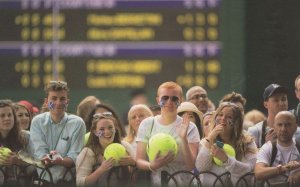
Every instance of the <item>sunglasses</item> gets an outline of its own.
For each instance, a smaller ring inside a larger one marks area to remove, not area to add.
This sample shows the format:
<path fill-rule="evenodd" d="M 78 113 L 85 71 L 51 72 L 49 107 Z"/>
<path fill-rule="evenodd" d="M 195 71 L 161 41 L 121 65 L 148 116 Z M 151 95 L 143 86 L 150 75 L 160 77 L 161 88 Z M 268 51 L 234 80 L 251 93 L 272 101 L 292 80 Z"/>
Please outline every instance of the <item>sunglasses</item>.
<path fill-rule="evenodd" d="M 188 100 L 200 100 L 200 98 L 203 99 L 207 99 L 207 95 L 205 94 L 199 94 L 195 95 Z"/>
<path fill-rule="evenodd" d="M 56 85 L 67 86 L 67 82 L 63 81 L 55 81 L 53 80 L 48 83 L 51 85 Z"/>
<path fill-rule="evenodd" d="M 111 112 L 104 112 L 102 113 L 97 113 L 93 115 L 93 119 L 97 119 L 109 117 L 113 117 L 113 116 Z"/>
<path fill-rule="evenodd" d="M 165 102 L 170 99 L 171 99 L 172 103 L 173 101 L 174 103 L 179 101 L 179 98 L 176 96 L 162 96 L 161 99 L 161 101 Z"/>

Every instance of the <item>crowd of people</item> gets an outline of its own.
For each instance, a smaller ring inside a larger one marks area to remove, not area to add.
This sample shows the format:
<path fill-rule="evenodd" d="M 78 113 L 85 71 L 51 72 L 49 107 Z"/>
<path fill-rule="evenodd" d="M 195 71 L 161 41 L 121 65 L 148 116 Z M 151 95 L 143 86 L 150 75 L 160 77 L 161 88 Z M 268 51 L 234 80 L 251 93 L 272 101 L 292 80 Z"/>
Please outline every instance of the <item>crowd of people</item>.
<path fill-rule="evenodd" d="M 181 86 L 174 82 L 164 82 L 157 88 L 156 105 L 148 106 L 143 98 L 141 103 L 133 102 L 127 114 L 127 124 L 125 128 L 121 119 L 110 105 L 102 103 L 100 99 L 94 96 L 87 96 L 78 105 L 76 114 L 66 113 L 69 102 L 69 88 L 66 82 L 60 81 L 50 81 L 45 87 L 46 96 L 41 112 L 27 101 L 12 102 L 8 99 L 0 100 L 0 140 L 1 148 L 6 147 L 12 151 L 5 155 L 0 150 L 0 172 L 4 175 L 0 181 L 3 186 L 11 184 L 20 176 L 20 168 L 26 168 L 21 172 L 30 178 L 21 182 L 26 185 L 34 183 L 34 177 L 42 181 L 39 185 L 55 184 L 59 185 L 62 180 L 67 181 L 74 180 L 77 186 L 107 186 L 107 178 L 111 177 L 109 172 L 117 167 L 121 169 L 121 173 L 129 179 L 132 173 L 138 170 L 145 171 L 149 178 L 149 185 L 160 186 L 162 182 L 162 172 L 174 173 L 185 171 L 173 177 L 170 185 L 184 186 L 193 183 L 201 182 L 203 186 L 236 186 L 241 177 L 249 175 L 245 182 L 254 185 L 254 178 L 259 181 L 267 181 L 272 185 L 300 185 L 300 116 L 300 101 L 295 109 L 289 110 L 287 94 L 288 89 L 280 85 L 273 83 L 266 87 L 262 95 L 263 104 L 267 111 L 267 115 L 257 110 L 245 111 L 246 99 L 239 93 L 234 92 L 224 95 L 216 106 L 209 98 L 206 90 L 198 85 L 189 89 L 184 96 Z M 150 138 L 159 133 L 168 134 L 174 138 L 178 146 L 178 154 L 171 151 L 164 155 L 158 152 L 153 160 L 148 159 L 147 148 Z M 113 158 L 105 158 L 104 154 L 105 148 L 114 143 L 120 144 L 125 148 L 127 155 L 120 158 L 117 163 Z M 300 100 L 300 74 L 295 80 L 295 95 Z M 233 149 L 234 154 L 230 154 L 225 150 L 229 147 Z M 121 178 L 114 178 L 114 183 Z"/>

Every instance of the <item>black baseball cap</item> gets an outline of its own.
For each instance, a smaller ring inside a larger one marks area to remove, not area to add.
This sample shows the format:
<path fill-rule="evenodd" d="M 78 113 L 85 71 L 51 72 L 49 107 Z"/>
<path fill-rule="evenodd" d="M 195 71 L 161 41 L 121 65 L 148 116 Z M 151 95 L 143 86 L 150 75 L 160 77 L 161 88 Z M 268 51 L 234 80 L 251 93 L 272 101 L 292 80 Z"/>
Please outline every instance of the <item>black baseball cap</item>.
<path fill-rule="evenodd" d="M 280 85 L 276 84 L 270 84 L 270 85 L 266 87 L 264 91 L 263 96 L 264 101 L 265 101 L 274 94 L 277 93 L 283 93 L 287 94 L 288 92 L 287 88 L 284 87 Z"/>

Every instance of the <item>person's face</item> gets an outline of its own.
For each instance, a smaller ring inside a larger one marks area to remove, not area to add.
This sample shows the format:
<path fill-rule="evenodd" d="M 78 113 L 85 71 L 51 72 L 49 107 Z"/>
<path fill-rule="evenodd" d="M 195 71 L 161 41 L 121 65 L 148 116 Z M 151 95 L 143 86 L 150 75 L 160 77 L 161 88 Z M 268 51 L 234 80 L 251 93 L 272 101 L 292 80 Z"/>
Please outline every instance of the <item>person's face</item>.
<path fill-rule="evenodd" d="M 295 85 L 296 87 L 295 88 L 295 92 L 296 96 L 299 100 L 300 102 L 300 79 L 298 79 Z"/>
<path fill-rule="evenodd" d="M 187 112 L 184 112 L 182 116 L 185 114 L 187 114 L 190 121 L 194 123 L 196 123 L 196 119 L 193 112 L 189 111 L 185 111 Z"/>
<path fill-rule="evenodd" d="M 212 115 L 206 115 L 203 120 L 203 126 L 204 136 L 207 137 L 210 131 L 210 122 L 212 118 Z"/>
<path fill-rule="evenodd" d="M 223 134 L 227 135 L 231 135 L 233 130 L 233 115 L 233 111 L 231 107 L 223 107 L 220 112 L 216 115 L 215 121 L 216 125 L 222 125 L 224 130 L 223 129 Z"/>
<path fill-rule="evenodd" d="M 161 111 L 176 112 L 177 114 L 177 109 L 179 105 L 181 102 L 180 95 L 179 91 L 178 91 L 174 89 L 161 88 L 159 92 L 159 94 L 157 98 L 157 103 L 163 103 L 163 107 L 161 107 Z"/>
<path fill-rule="evenodd" d="M 11 108 L 12 107 L 1 107 L 0 110 L 0 132 L 6 132 L 6 133 L 10 131 L 13 127 L 14 125 L 14 121 L 13 112 Z"/>
<path fill-rule="evenodd" d="M 129 120 L 129 126 L 130 124 L 133 129 L 134 129 L 135 133 L 137 133 L 138 128 L 143 119 L 144 119 L 150 116 L 148 112 L 144 109 L 142 108 L 138 108 L 130 112 L 128 122 Z"/>
<path fill-rule="evenodd" d="M 21 107 L 19 107 L 19 108 L 16 112 L 16 117 L 18 118 L 16 118 L 18 122 L 21 129 L 26 130 L 29 128 L 30 122 L 30 116 L 28 112 L 25 108 Z"/>
<path fill-rule="evenodd" d="M 288 104 L 287 95 L 283 93 L 275 93 L 275 94 L 268 98 L 268 100 L 264 102 L 264 107 L 268 109 L 268 113 L 273 115 L 275 116 L 278 112 L 283 111 L 289 110 L 288 109 Z"/>
<path fill-rule="evenodd" d="M 116 130 L 113 121 L 110 119 L 103 118 L 99 120 L 96 125 L 96 130 L 95 128 L 94 134 L 98 134 L 99 141 L 102 146 L 105 147 L 112 143 L 114 139 Z M 99 135 L 100 134 L 102 135 Z"/>
<path fill-rule="evenodd" d="M 278 140 L 283 143 L 289 143 L 292 139 L 295 132 L 297 128 L 297 126 L 295 120 L 292 119 L 291 116 L 285 115 L 280 115 L 275 118 L 275 126 L 274 128 L 277 135 Z"/>
<path fill-rule="evenodd" d="M 208 98 L 206 92 L 203 90 L 199 90 L 201 89 L 197 90 L 196 90 L 191 93 L 192 97 L 188 99 L 190 100 L 189 101 L 196 105 L 196 106 L 202 113 L 206 113 L 208 109 Z"/>
<path fill-rule="evenodd" d="M 68 95 L 67 91 L 63 90 L 59 91 L 50 91 L 46 100 L 46 103 L 49 109 L 52 114 L 63 114 L 65 111 L 67 107 L 69 101 L 68 99 Z"/>

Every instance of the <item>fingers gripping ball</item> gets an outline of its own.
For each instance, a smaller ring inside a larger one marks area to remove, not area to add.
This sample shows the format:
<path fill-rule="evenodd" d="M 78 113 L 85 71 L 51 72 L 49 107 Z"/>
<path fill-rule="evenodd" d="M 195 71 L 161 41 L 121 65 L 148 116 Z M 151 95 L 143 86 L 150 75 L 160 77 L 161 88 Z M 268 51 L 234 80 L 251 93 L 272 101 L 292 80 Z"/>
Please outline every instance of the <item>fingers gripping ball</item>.
<path fill-rule="evenodd" d="M 113 143 L 106 147 L 106 149 L 104 151 L 104 159 L 107 160 L 111 158 L 112 158 L 116 161 L 115 165 L 119 165 L 119 161 L 121 157 L 127 156 L 127 154 L 126 150 L 124 146 L 118 143 Z"/>
<path fill-rule="evenodd" d="M 225 152 L 228 156 L 235 157 L 236 155 L 234 148 L 230 145 L 228 144 L 224 144 L 223 147 L 222 147 Z M 223 165 L 223 162 L 219 159 L 215 157 L 213 157 L 213 159 L 216 165 L 221 166 Z"/>
<path fill-rule="evenodd" d="M 160 155 L 162 156 L 166 155 L 169 151 L 172 151 L 176 157 L 178 151 L 178 147 L 176 141 L 171 135 L 163 133 L 158 133 L 151 137 L 147 146 L 147 153 L 150 161 L 153 161 L 155 158 L 158 152 L 160 151 Z"/>
<path fill-rule="evenodd" d="M 5 156 L 7 156 L 12 152 L 9 148 L 5 147 L 1 147 L 0 150 L 0 155 L 7 157 Z"/>

